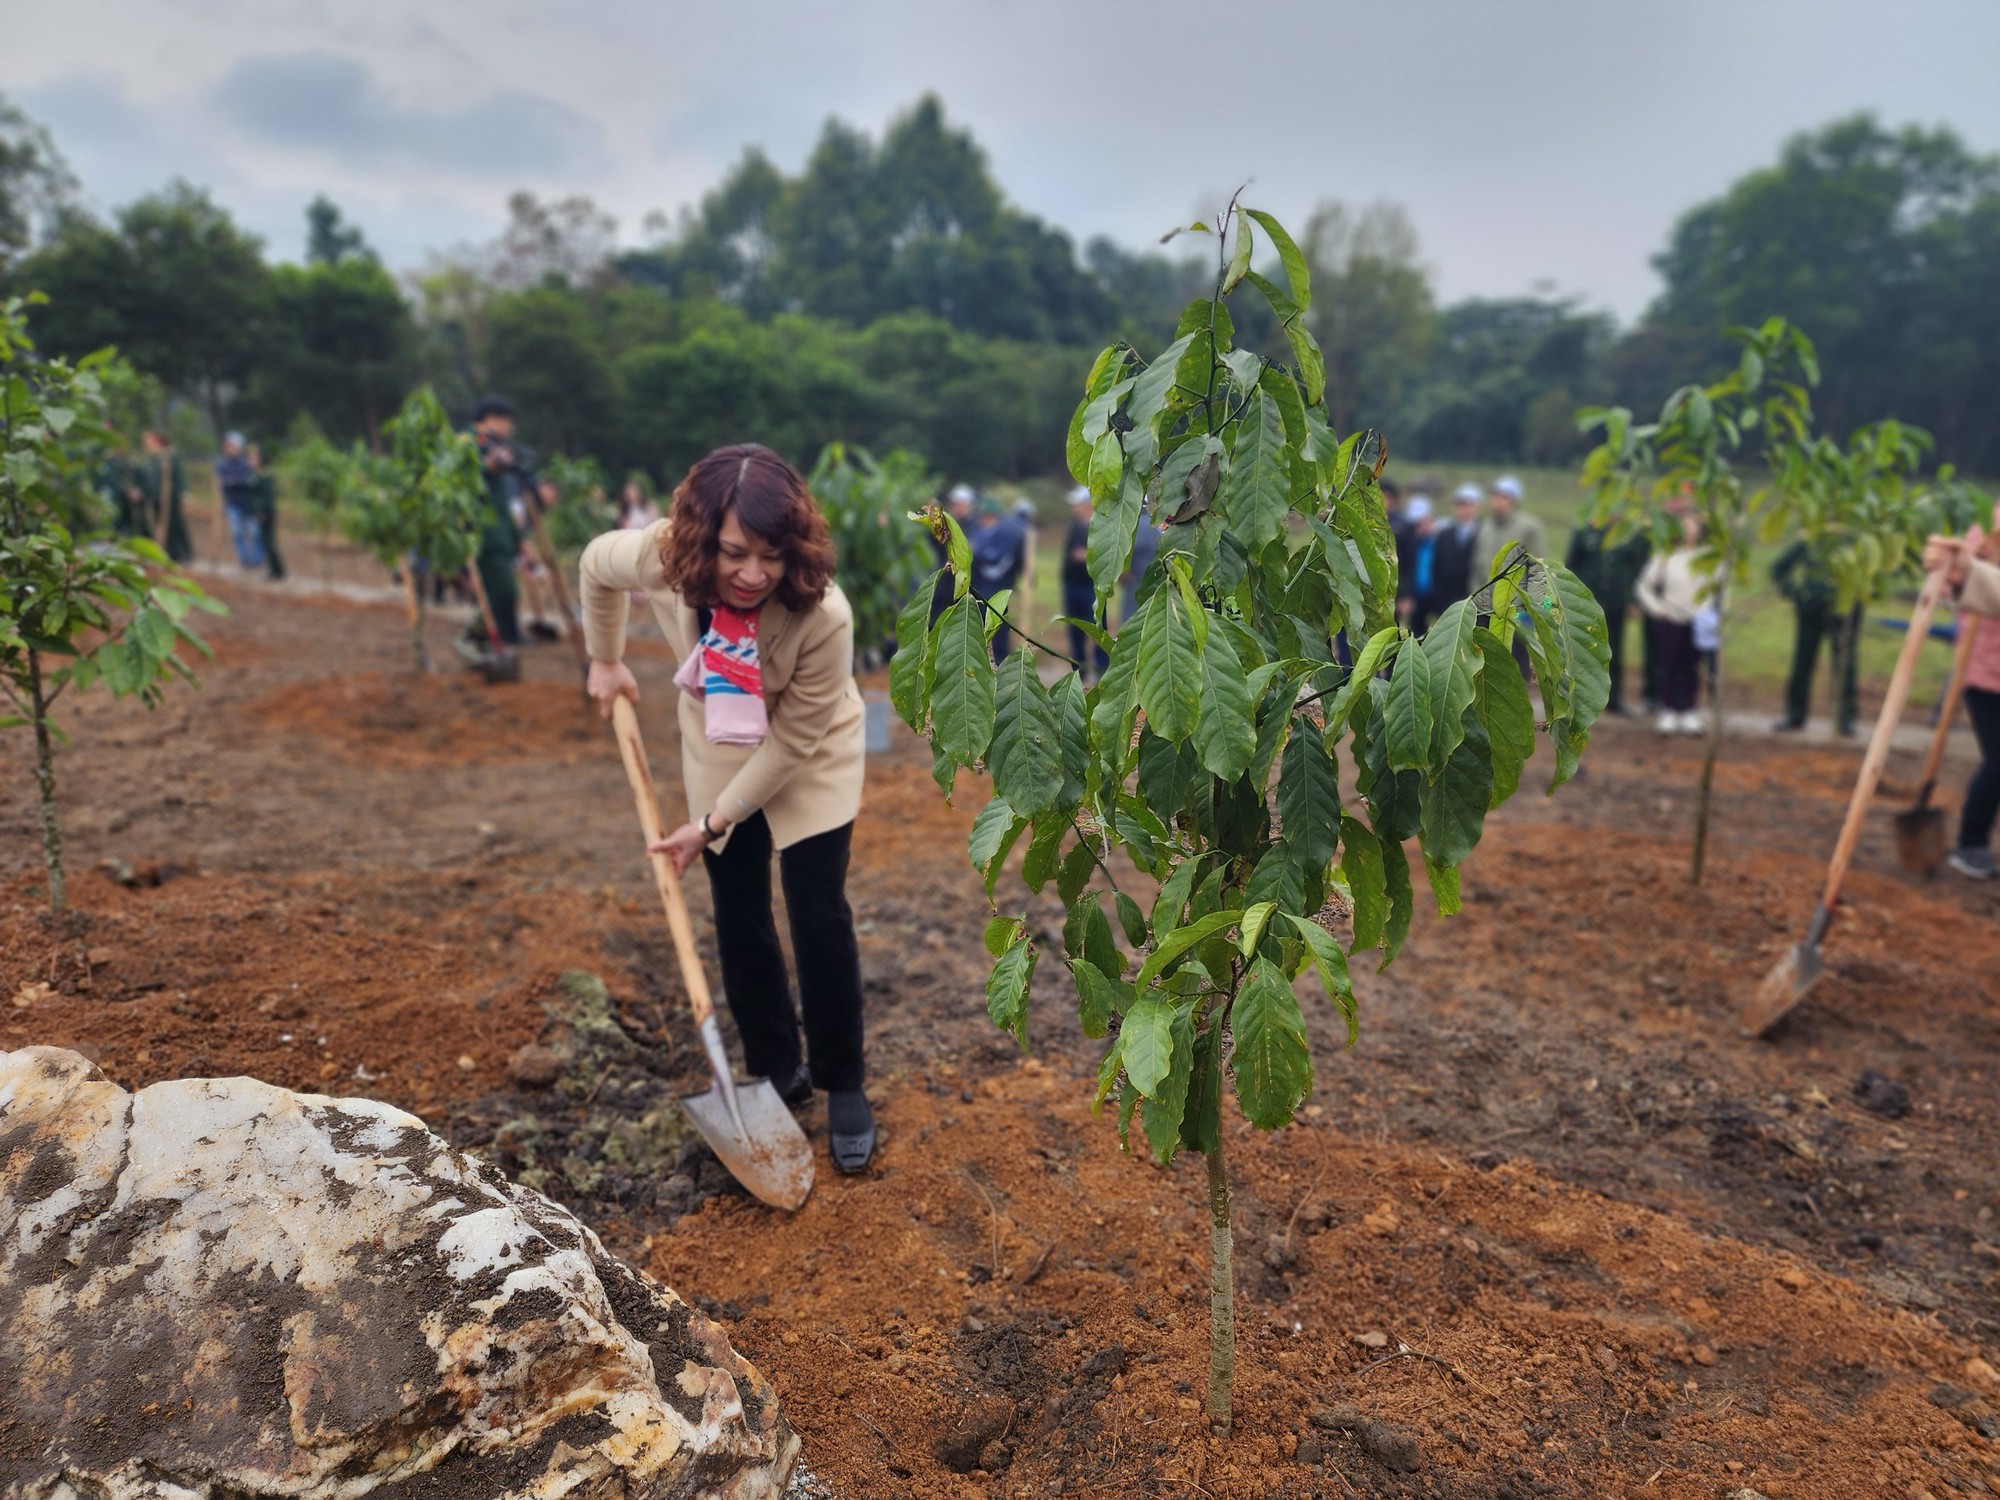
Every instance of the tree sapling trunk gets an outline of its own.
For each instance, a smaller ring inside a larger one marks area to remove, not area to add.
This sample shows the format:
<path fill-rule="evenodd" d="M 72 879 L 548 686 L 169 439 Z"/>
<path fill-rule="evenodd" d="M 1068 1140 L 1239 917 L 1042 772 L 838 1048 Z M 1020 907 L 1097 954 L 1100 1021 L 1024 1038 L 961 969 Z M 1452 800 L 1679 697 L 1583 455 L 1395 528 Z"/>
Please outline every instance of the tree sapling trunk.
<path fill-rule="evenodd" d="M 36 772 L 42 821 L 42 836 L 49 899 L 52 909 L 59 911 L 65 907 L 66 897 L 61 835 L 56 807 L 53 744 L 48 715 L 48 701 L 45 693 L 38 651 L 28 651 L 30 701 L 37 752 Z"/>
<path fill-rule="evenodd" d="M 1721 747 L 1724 709 L 1722 651 L 1718 642 L 1709 679 L 1709 719 L 1704 758 L 1698 784 L 1694 833 L 1691 858 L 1690 882 L 1698 885 L 1702 880 L 1709 822 L 1713 778 Z"/>
<path fill-rule="evenodd" d="M 1214 1147 L 1206 1156 L 1211 1235 L 1211 1290 L 1210 1364 L 1207 1409 L 1212 1431 L 1226 1436 L 1232 1425 L 1234 1357 L 1233 1280 L 1233 1244 L 1230 1198 L 1223 1144 L 1219 1133 Z"/>

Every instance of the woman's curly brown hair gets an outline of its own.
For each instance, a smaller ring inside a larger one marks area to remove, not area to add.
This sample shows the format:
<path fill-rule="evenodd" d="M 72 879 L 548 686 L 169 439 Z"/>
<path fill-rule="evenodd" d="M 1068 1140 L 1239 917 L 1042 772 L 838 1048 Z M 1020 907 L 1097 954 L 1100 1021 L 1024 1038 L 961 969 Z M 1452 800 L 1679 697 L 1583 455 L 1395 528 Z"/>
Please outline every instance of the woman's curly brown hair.
<path fill-rule="evenodd" d="M 836 554 L 830 531 L 802 476 L 775 452 L 759 444 L 737 444 L 715 450 L 696 462 L 675 492 L 662 552 L 667 582 L 693 608 L 714 608 L 719 603 L 715 581 L 720 528 L 732 510 L 743 528 L 781 551 L 786 571 L 774 592 L 779 601 L 794 612 L 812 609 L 822 600 L 834 576 Z"/>

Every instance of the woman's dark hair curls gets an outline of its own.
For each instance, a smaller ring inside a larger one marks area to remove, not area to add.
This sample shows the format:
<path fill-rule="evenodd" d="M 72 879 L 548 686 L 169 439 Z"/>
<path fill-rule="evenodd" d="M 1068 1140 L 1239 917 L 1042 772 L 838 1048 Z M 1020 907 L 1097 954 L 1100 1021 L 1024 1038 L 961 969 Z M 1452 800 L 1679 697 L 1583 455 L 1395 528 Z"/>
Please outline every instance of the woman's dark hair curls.
<path fill-rule="evenodd" d="M 834 576 L 836 554 L 830 531 L 802 476 L 775 452 L 759 444 L 737 444 L 717 449 L 695 463 L 675 493 L 662 553 L 667 582 L 694 608 L 713 608 L 719 603 L 715 583 L 719 532 L 727 515 L 733 511 L 743 529 L 780 550 L 786 569 L 775 594 L 785 608 L 802 612 L 821 602 Z"/>

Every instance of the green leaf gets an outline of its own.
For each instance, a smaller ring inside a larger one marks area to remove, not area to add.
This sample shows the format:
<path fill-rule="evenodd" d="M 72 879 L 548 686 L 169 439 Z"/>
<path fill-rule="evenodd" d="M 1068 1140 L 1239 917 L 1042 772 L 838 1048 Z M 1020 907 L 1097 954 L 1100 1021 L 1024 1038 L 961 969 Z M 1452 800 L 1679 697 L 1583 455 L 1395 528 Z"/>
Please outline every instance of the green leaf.
<path fill-rule="evenodd" d="M 1384 929 L 1382 967 L 1386 967 L 1397 956 L 1407 939 L 1414 911 L 1414 896 L 1406 852 L 1400 841 L 1382 839 L 1380 843 L 1384 864 L 1385 886 L 1388 896 L 1388 914 Z"/>
<path fill-rule="evenodd" d="M 1434 705 L 1430 657 L 1423 649 L 1403 649 L 1397 653 L 1383 709 L 1387 762 L 1391 770 L 1429 771 L 1433 732 Z"/>
<path fill-rule="evenodd" d="M 1462 740 L 1436 780 L 1426 783 L 1421 794 L 1421 839 L 1426 861 L 1434 865 L 1457 866 L 1479 842 L 1492 793 L 1493 774 L 1485 731 L 1476 716 L 1468 711 Z"/>
<path fill-rule="evenodd" d="M 1122 484 L 1111 494 L 1100 500 L 1092 493 L 1096 506 L 1088 528 L 1086 563 L 1098 594 L 1106 597 L 1116 592 L 1120 578 L 1130 562 L 1144 499 L 1144 482 L 1137 484 Z M 1116 434 L 1106 434 L 1115 444 Z"/>
<path fill-rule="evenodd" d="M 1190 332 L 1171 344 L 1143 371 L 1135 378 L 1126 410 L 1129 419 L 1135 428 L 1147 428 L 1163 412 L 1174 389 L 1177 372 L 1182 359 L 1198 335 Z"/>
<path fill-rule="evenodd" d="M 1169 1070 L 1141 1108 L 1142 1128 L 1157 1159 L 1162 1165 L 1170 1165 L 1181 1143 L 1181 1129 L 1193 1071 L 1194 1008 L 1191 1003 L 1176 1007 L 1171 1028 L 1172 1050 Z"/>
<path fill-rule="evenodd" d="M 1440 915 L 1447 916 L 1457 914 L 1461 909 L 1459 870 L 1454 866 L 1441 864 L 1426 859 L 1425 866 Z"/>
<path fill-rule="evenodd" d="M 1551 791 L 1572 776 L 1588 737 L 1589 729 L 1605 708 L 1609 694 L 1609 636 L 1601 607 L 1577 575 L 1559 564 L 1549 563 L 1532 570 L 1524 600 L 1534 627 L 1528 643 L 1547 714 L 1550 737 L 1556 752 L 1556 766 L 1550 785 Z"/>
<path fill-rule="evenodd" d="M 984 806 L 976 817 L 968 839 L 968 852 L 974 868 L 983 872 L 1004 849 L 1008 828 L 1027 821 L 1019 817 L 1003 797 L 995 796 Z"/>
<path fill-rule="evenodd" d="M 1092 850 L 1087 841 L 1080 837 L 1064 857 L 1057 871 L 1056 880 L 1058 898 L 1066 907 L 1077 900 L 1096 869 L 1096 861 Z"/>
<path fill-rule="evenodd" d="M 1417 645 L 1428 658 L 1433 700 L 1433 739 L 1428 759 L 1431 769 L 1445 765 L 1460 741 L 1464 716 L 1476 696 L 1476 677 L 1484 661 L 1474 640 L 1478 616 L 1463 599 L 1448 606 Z"/>
<path fill-rule="evenodd" d="M 1093 437 L 1103 423 L 1108 423 L 1109 407 L 1101 411 L 1096 409 L 1107 391 L 1116 383 L 1128 357 L 1128 348 L 1121 343 L 1108 346 L 1098 355 L 1087 378 L 1085 396 L 1072 415 L 1066 439 L 1066 458 L 1069 471 L 1078 484 L 1087 484 Z M 1092 438 L 1084 435 L 1087 421 L 1093 429 Z"/>
<path fill-rule="evenodd" d="M 1057 729 L 1062 770 L 1062 790 L 1058 806 L 1064 809 L 1075 808 L 1088 793 L 1090 774 L 1090 736 L 1087 698 L 1078 672 L 1072 671 L 1064 675 L 1051 691 Z"/>
<path fill-rule="evenodd" d="M 991 739 L 994 722 L 994 674 L 977 601 L 963 597 L 946 609 L 936 625 L 934 679 L 931 699 L 933 736 L 960 764 L 972 764 L 984 754 Z"/>
<path fill-rule="evenodd" d="M 1106 781 L 1120 781 L 1131 751 L 1131 721 L 1138 708 L 1138 665 L 1142 631 L 1128 622 L 1115 637 L 1106 670 L 1096 686 L 1090 714 L 1091 744 L 1107 765 Z"/>
<path fill-rule="evenodd" d="M 1206 649 L 1201 652 L 1200 717 L 1194 732 L 1193 744 L 1202 766 L 1215 776 L 1233 782 L 1248 769 L 1256 749 L 1254 695 L 1227 630 L 1211 629 Z"/>
<path fill-rule="evenodd" d="M 1262 957 L 1254 962 L 1236 997 L 1232 1011 L 1233 1057 L 1237 1096 L 1247 1119 L 1258 1128 L 1272 1131 L 1288 1123 L 1311 1089 L 1313 1074 L 1303 1017 L 1289 981 L 1276 965 Z"/>
<path fill-rule="evenodd" d="M 1198 856 L 1186 860 L 1177 866 L 1160 887 L 1152 908 L 1151 927 L 1154 936 L 1161 939 L 1180 925 L 1181 916 L 1198 878 L 1202 860 Z M 1144 943 L 1142 937 L 1135 946 Z"/>
<path fill-rule="evenodd" d="M 1475 710 L 1488 737 L 1493 783 L 1489 808 L 1496 808 L 1516 792 L 1523 768 L 1533 752 L 1535 727 L 1533 709 L 1524 680 L 1509 652 L 1490 631 L 1476 630 L 1475 640 L 1485 664 L 1478 681 Z"/>
<path fill-rule="evenodd" d="M 1121 890 L 1114 893 L 1116 909 L 1120 925 L 1129 943 L 1135 948 L 1141 947 L 1148 941 L 1149 933 L 1144 916 L 1136 901 Z"/>
<path fill-rule="evenodd" d="M 1229 527 L 1252 557 L 1281 534 L 1290 505 L 1291 481 L 1289 455 L 1281 413 L 1268 395 L 1259 390 L 1239 428 L 1223 490 Z"/>
<path fill-rule="evenodd" d="M 1265 232 L 1278 252 L 1288 285 L 1291 300 L 1301 312 L 1309 308 L 1311 297 L 1309 268 L 1305 258 L 1289 234 L 1274 216 L 1260 210 L 1244 210 Z"/>
<path fill-rule="evenodd" d="M 1295 720 L 1283 757 L 1277 791 L 1277 801 L 1285 840 L 1303 862 L 1320 871 L 1332 860 L 1337 847 L 1341 813 L 1338 771 L 1319 731 L 1302 716 Z"/>
<path fill-rule="evenodd" d="M 1244 889 L 1244 899 L 1254 907 L 1258 905 L 1282 907 L 1287 910 L 1297 910 L 1305 903 L 1304 884 L 1298 856 L 1284 839 L 1274 842 L 1259 858 Z"/>
<path fill-rule="evenodd" d="M 1392 648 L 1396 648 L 1401 635 L 1400 627 L 1387 626 L 1371 635 L 1355 659 L 1349 676 L 1333 697 L 1326 713 L 1326 722 L 1330 727 L 1346 723 L 1356 698 L 1368 691 L 1368 684 L 1379 670 L 1382 658 Z"/>
<path fill-rule="evenodd" d="M 1153 950 L 1146 957 L 1135 980 L 1135 988 L 1145 991 L 1154 978 L 1178 957 L 1202 941 L 1224 931 L 1239 921 L 1242 914 L 1239 909 L 1229 908 L 1209 914 L 1184 926 L 1175 928 L 1158 940 Z"/>
<path fill-rule="evenodd" d="M 1329 999 L 1342 1013 L 1347 1028 L 1347 1045 L 1352 1047 L 1358 1039 L 1358 1021 L 1356 1004 L 1346 957 L 1334 936 L 1308 918 L 1287 913 L 1287 918 L 1302 940 Z"/>
<path fill-rule="evenodd" d="M 1022 880 L 1038 894 L 1056 873 L 1060 865 L 1061 846 L 1065 836 L 1072 830 L 1067 819 L 1046 815 L 1034 822 L 1030 843 L 1022 865 Z"/>
<path fill-rule="evenodd" d="M 1342 857 L 1341 869 L 1348 886 L 1353 909 L 1353 941 L 1351 951 L 1361 951 L 1378 946 L 1382 942 L 1388 911 L 1388 894 L 1382 845 L 1371 831 L 1357 819 L 1343 816 L 1341 826 Z"/>
<path fill-rule="evenodd" d="M 1073 904 L 1065 919 L 1063 939 L 1066 953 L 1073 958 L 1081 958 L 1091 963 L 1103 974 L 1114 980 L 1121 980 L 1126 961 L 1118 949 L 1108 920 L 1101 909 L 1098 892 L 1090 892 L 1085 898 Z"/>
<path fill-rule="evenodd" d="M 998 1027 L 1011 1033 L 1024 1052 L 1027 1048 L 1028 997 L 1036 961 L 1036 951 L 1023 926 L 993 966 L 986 983 L 986 997 L 989 1016 Z"/>
<path fill-rule="evenodd" d="M 955 598 L 962 601 L 966 598 L 969 590 L 972 570 L 972 556 L 969 542 L 955 518 L 947 514 L 941 518 L 946 530 L 947 557 L 950 570 L 954 577 Z"/>
<path fill-rule="evenodd" d="M 1217 1017 L 1194 1037 L 1190 1084 L 1182 1115 L 1181 1138 L 1187 1148 L 1205 1155 L 1219 1148 L 1221 1131 L 1221 1100 L 1223 1092 L 1223 1074 L 1221 1050 L 1224 1028 Z"/>
<path fill-rule="evenodd" d="M 1151 1097 L 1172 1069 L 1174 1048 L 1173 1027 L 1175 1007 L 1160 995 L 1142 993 L 1125 1016 L 1121 1029 L 1123 1064 L 1126 1075 L 1141 1094 Z"/>
<path fill-rule="evenodd" d="M 1070 966 L 1078 993 L 1079 1023 L 1086 1036 L 1099 1039 L 1106 1034 L 1111 1015 L 1129 1009 L 1133 1001 L 1129 986 L 1108 977 L 1088 959 L 1072 959 Z"/>
<path fill-rule="evenodd" d="M 891 702 L 904 722 L 916 732 L 923 733 L 925 708 L 932 687 L 932 649 L 929 628 L 931 607 L 942 570 L 934 571 L 897 616 L 895 635 L 898 648 L 889 665 L 889 690 Z"/>
<path fill-rule="evenodd" d="M 1239 213 L 1236 220 L 1233 249 L 1219 290 L 1226 296 L 1249 273 L 1254 249 L 1254 241 L 1249 219 Z"/>
<path fill-rule="evenodd" d="M 984 933 L 984 944 L 990 956 L 1000 958 L 1021 931 L 1023 924 L 1019 917 L 997 915 L 987 922 Z"/>
<path fill-rule="evenodd" d="M 1031 651 L 1021 648 L 1003 660 L 996 675 L 993 723 L 987 759 L 997 793 L 1019 812 L 1032 818 L 1055 808 L 1062 798 L 1064 775 L 1055 707 L 1034 668 Z"/>
<path fill-rule="evenodd" d="M 1184 602 L 1176 588 L 1159 588 L 1154 591 L 1140 619 L 1141 635 L 1137 677 L 1139 701 L 1152 732 L 1167 740 L 1180 741 L 1191 735 L 1200 714 L 1201 665 Z"/>

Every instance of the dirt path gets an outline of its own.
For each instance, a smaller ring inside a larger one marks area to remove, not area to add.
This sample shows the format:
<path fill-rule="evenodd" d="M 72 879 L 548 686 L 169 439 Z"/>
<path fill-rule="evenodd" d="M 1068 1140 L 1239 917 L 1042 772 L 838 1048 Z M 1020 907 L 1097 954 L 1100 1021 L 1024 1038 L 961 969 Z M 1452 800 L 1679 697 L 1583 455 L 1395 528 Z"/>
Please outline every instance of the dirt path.
<path fill-rule="evenodd" d="M 1243 1437 L 1224 1449 L 1189 1416 L 1204 1309 L 1196 1176 L 1119 1157 L 1112 1125 L 1079 1108 L 1094 1060 L 1054 964 L 1036 986 L 1033 1070 L 983 1017 L 983 901 L 962 849 L 979 787 L 946 808 L 908 737 L 873 765 L 851 889 L 862 936 L 872 1071 L 890 1138 L 880 1172 L 858 1184 L 828 1179 L 804 1215 L 779 1222 L 687 1161 L 674 1174 L 555 1170 L 546 1180 L 632 1253 L 723 1310 L 793 1403 L 815 1464 L 844 1494 L 1719 1494 L 1746 1484 L 1769 1496 L 1945 1493 L 2000 1471 L 1979 1404 L 1933 1405 L 1939 1381 L 1978 1394 L 2000 1320 L 2000 1180 L 1995 1137 L 2000 891 L 1898 873 L 1884 817 L 1871 822 L 1820 990 L 1765 1044 L 1735 1035 L 1736 1003 L 1802 924 L 1856 764 L 1852 749 L 1760 740 L 1728 748 L 1710 880 L 1688 887 L 1684 843 L 1697 746 L 1608 724 L 1571 788 L 1507 808 L 1467 867 L 1463 916 L 1422 919 L 1391 974 L 1362 976 L 1363 1040 L 1344 1055 L 1325 1009 L 1311 1007 L 1319 1076 L 1308 1126 L 1273 1140 L 1233 1139 L 1245 1223 Z M 396 608 L 278 597 L 220 582 L 237 611 L 212 631 L 220 660 L 160 711 L 82 699 L 60 768 L 76 913 L 54 922 L 41 910 L 33 810 L 19 735 L 0 790 L 0 1045 L 81 1045 L 125 1084 L 213 1071 L 394 1100 L 508 1162 L 523 1118 L 644 1110 L 699 1071 L 608 730 L 584 712 L 566 650 L 530 650 L 525 682 L 491 690 L 455 672 L 415 677 Z M 645 1067 L 561 1092 L 522 1082 L 516 1053 L 551 1032 L 561 973 L 597 972 Z M 1002 1477 L 958 1476 L 933 1446 L 1003 1403 Z M 659 778 L 676 785 L 663 649 L 636 646 Z M 1393 1440 L 1325 1414 L 1345 1401 L 1416 1436 L 1422 1467 L 1403 1474 Z"/>

